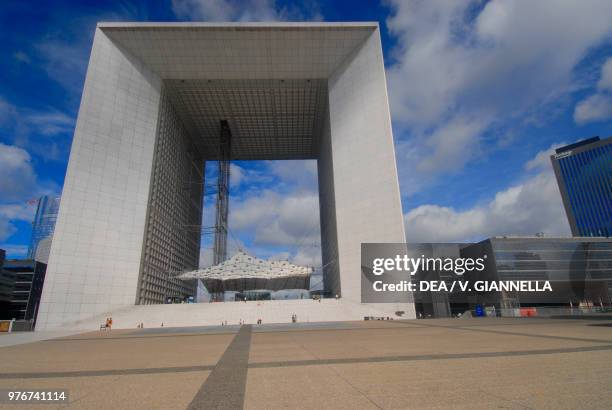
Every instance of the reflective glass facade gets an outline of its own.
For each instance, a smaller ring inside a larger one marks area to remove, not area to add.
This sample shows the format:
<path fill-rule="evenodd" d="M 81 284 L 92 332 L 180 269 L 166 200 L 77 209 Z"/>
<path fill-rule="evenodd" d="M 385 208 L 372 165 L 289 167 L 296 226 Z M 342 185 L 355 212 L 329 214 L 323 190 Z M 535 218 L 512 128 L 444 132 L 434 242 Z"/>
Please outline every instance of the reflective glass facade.
<path fill-rule="evenodd" d="M 531 293 L 491 295 L 499 301 L 503 299 L 517 299 L 523 306 L 545 304 L 558 305 L 577 304 L 585 301 L 598 305 L 610 306 L 612 302 L 612 240 L 597 238 L 590 239 L 584 238 L 492 238 L 462 249 L 462 257 L 480 257 L 488 254 L 486 269 L 476 280 L 502 281 L 511 280 L 550 281 L 553 291 L 544 293 Z"/>
<path fill-rule="evenodd" d="M 24 320 L 35 320 L 37 314 L 46 271 L 46 265 L 32 260 L 6 260 L 3 267 L 5 275 L 9 275 L 13 283 L 10 295 L 10 300 L 8 306 L 0 311 L 0 319 L 5 320 L 11 319 Z"/>
<path fill-rule="evenodd" d="M 60 197 L 50 196 L 43 196 L 38 201 L 37 211 L 33 223 L 31 240 L 28 252 L 28 259 L 34 259 L 39 242 L 44 239 L 53 235 L 60 204 Z"/>
<path fill-rule="evenodd" d="M 580 143 L 575 144 L 559 149 L 551 158 L 572 232 L 573 236 L 604 237 L 612 237 L 612 138 L 601 140 L 596 138 Z"/>
<path fill-rule="evenodd" d="M 14 275 L 8 272 L 3 269 L 5 258 L 5 251 L 2 249 L 0 249 L 0 316 L 1 312 L 8 311 L 10 304 L 11 298 L 14 282 Z"/>

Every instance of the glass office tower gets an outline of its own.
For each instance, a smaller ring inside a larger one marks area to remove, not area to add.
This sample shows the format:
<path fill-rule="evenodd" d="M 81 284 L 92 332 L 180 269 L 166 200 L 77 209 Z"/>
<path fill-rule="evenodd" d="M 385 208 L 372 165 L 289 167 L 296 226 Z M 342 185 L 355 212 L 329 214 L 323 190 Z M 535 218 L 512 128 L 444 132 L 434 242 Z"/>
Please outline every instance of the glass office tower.
<path fill-rule="evenodd" d="M 31 260 L 18 260 L 5 260 L 3 268 L 5 275 L 10 275 L 13 282 L 11 291 L 10 302 L 8 309 L 0 311 L 0 319 L 5 320 L 15 319 L 20 320 L 35 320 L 37 315 L 39 305 L 46 272 L 46 264 Z"/>
<path fill-rule="evenodd" d="M 44 239 L 52 236 L 53 234 L 60 204 L 60 197 L 50 196 L 43 196 L 38 201 L 38 205 L 37 210 L 33 224 L 31 240 L 28 252 L 27 259 L 33 259 L 36 257 L 36 253 L 39 243 Z"/>
<path fill-rule="evenodd" d="M 15 280 L 13 274 L 4 270 L 5 256 L 6 255 L 4 250 L 0 248 L 0 317 L 3 317 L 4 312 L 8 312 L 11 304 L 11 299 Z"/>
<path fill-rule="evenodd" d="M 557 149 L 551 159 L 573 236 L 600 237 L 612 237 L 612 138 L 602 139 L 595 137 Z"/>
<path fill-rule="evenodd" d="M 470 294 L 471 308 L 477 304 L 493 304 L 499 307 L 556 306 L 577 306 L 584 301 L 593 306 L 612 306 L 612 239 L 600 238 L 494 237 L 461 249 L 461 258 L 482 258 L 486 254 L 485 270 L 481 272 L 466 273 L 465 278 L 472 282 L 477 281 L 550 281 L 552 290 L 545 292 L 483 292 Z"/>

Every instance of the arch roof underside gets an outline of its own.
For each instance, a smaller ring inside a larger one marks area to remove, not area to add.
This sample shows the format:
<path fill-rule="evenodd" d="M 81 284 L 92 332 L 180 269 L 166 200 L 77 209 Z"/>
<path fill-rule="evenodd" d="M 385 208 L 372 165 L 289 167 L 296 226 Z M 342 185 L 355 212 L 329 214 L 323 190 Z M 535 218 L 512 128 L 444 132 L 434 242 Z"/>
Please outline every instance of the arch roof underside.
<path fill-rule="evenodd" d="M 318 157 L 318 148 L 328 105 L 327 80 L 342 63 L 351 56 L 377 27 L 376 23 L 338 23 L 218 24 L 188 23 L 156 24 L 152 23 L 100 23 L 99 27 L 116 44 L 162 78 L 168 96 L 202 157 L 213 160 L 219 157 L 220 120 L 228 120 L 232 134 L 231 158 L 236 160 L 297 159 L 313 159 Z"/>

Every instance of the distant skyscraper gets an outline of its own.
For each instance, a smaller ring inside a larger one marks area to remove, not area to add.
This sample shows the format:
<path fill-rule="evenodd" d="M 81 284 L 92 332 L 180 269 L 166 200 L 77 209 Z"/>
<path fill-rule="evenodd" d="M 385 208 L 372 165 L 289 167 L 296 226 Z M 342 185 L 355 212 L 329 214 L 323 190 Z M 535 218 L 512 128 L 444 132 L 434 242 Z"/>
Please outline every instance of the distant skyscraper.
<path fill-rule="evenodd" d="M 598 136 L 557 149 L 551 159 L 573 236 L 606 237 L 612 236 L 612 137 L 601 141 Z"/>
<path fill-rule="evenodd" d="M 37 210 L 33 224 L 31 240 L 27 257 L 30 259 L 34 259 L 37 255 L 37 249 L 41 241 L 47 238 L 52 237 L 54 230 L 59 208 L 60 201 L 60 197 L 52 196 L 43 196 L 38 201 L 38 205 Z M 46 259 L 48 259 L 48 250 L 47 252 Z"/>

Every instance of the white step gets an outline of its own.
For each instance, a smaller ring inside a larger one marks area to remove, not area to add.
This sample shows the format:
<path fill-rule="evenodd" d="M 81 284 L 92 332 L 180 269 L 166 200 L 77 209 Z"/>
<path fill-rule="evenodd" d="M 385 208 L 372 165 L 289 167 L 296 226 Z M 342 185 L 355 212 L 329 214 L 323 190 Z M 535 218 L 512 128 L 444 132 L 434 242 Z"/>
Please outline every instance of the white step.
<path fill-rule="evenodd" d="M 414 304 L 362 304 L 339 299 L 324 299 L 320 301 L 314 301 L 310 299 L 299 299 L 297 300 L 285 300 L 207 303 L 180 304 L 140 305 L 126 307 L 122 309 L 64 325 L 63 329 L 97 330 L 107 317 L 113 317 L 113 329 L 135 328 L 142 322 L 145 328 L 160 327 L 162 323 L 166 327 L 209 326 L 216 326 L 226 322 L 229 326 L 241 323 L 254 324 L 260 319 L 265 323 L 290 323 L 295 313 L 298 322 L 318 322 L 363 320 L 365 316 L 388 317 L 395 319 L 415 319 Z M 402 316 L 395 315 L 397 311 L 405 311 Z"/>

